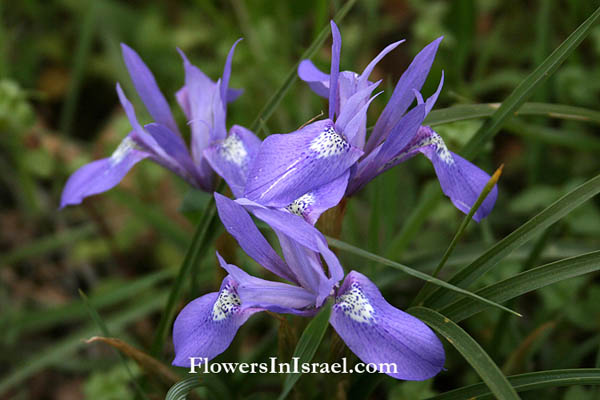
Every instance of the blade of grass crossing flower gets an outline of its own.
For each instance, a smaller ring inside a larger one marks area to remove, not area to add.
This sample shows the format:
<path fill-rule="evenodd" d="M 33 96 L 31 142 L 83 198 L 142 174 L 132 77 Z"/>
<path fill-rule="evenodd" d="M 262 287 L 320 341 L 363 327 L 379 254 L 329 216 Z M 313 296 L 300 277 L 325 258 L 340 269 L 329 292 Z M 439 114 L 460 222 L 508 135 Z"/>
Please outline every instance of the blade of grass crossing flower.
<path fill-rule="evenodd" d="M 589 369 L 566 369 L 541 371 L 510 376 L 507 379 L 517 392 L 548 388 L 581 385 L 600 385 L 600 368 L 591 368 Z M 453 400 L 476 399 L 480 400 L 487 399 L 493 399 L 492 394 L 483 382 L 456 389 L 433 397 L 426 400 Z"/>
<path fill-rule="evenodd" d="M 558 104 L 530 102 L 524 104 L 517 110 L 513 111 L 513 116 L 544 116 L 550 118 L 573 120 L 591 123 L 600 124 L 600 112 L 580 107 Z M 491 116 L 500 108 L 500 103 L 485 103 L 483 104 L 463 104 L 441 109 L 431 111 L 425 120 L 424 124 L 432 126 L 441 125 L 454 122 L 487 117 Z"/>
<path fill-rule="evenodd" d="M 513 251 L 533 238 L 540 232 L 561 219 L 573 210 L 600 192 L 600 174 L 573 190 L 549 206 L 503 239 L 470 264 L 462 269 L 449 280 L 451 284 L 462 288 L 466 288 L 494 267 L 501 260 Z M 448 292 L 439 293 L 439 287 L 426 298 L 424 304 L 434 308 L 439 308 L 455 300 L 456 296 L 452 293 Z"/>
<path fill-rule="evenodd" d="M 207 204 L 201 220 L 197 227 L 177 277 L 171 288 L 165 309 L 162 315 L 156 332 L 154 338 L 151 350 L 152 356 L 157 357 L 163 346 L 175 314 L 177 304 L 182 295 L 185 284 L 188 280 L 193 268 L 199 261 L 209 244 L 209 227 L 216 215 L 216 209 L 213 196 Z M 224 185 L 222 180 L 217 190 L 218 192 Z"/>
<path fill-rule="evenodd" d="M 463 289 L 452 285 L 446 282 L 401 264 L 361 249 L 339 240 L 326 236 L 327 239 L 330 246 L 337 248 L 376 262 L 396 269 L 414 277 L 458 293 L 471 298 L 477 301 L 493 306 L 518 316 L 522 316 L 520 314 L 501 305 Z"/>
<path fill-rule="evenodd" d="M 330 29 L 329 24 L 327 24 L 312 43 L 304 52 L 297 63 L 293 67 L 288 74 L 281 87 L 270 99 L 257 116 L 250 127 L 250 130 L 256 131 L 262 120 L 266 123 L 289 89 L 294 82 L 298 79 L 297 74 L 297 67 L 303 59 L 309 59 L 316 53 L 326 40 L 330 33 Z M 349 0 L 344 5 L 336 14 L 333 19 L 338 24 L 345 16 L 355 4 L 356 0 Z"/>
<path fill-rule="evenodd" d="M 329 325 L 329 319 L 332 305 L 330 301 L 311 321 L 304 330 L 299 340 L 294 352 L 293 359 L 297 358 L 299 365 L 310 362 L 314 356 L 322 340 Z M 285 379 L 282 392 L 277 400 L 282 400 L 286 398 L 299 378 L 301 377 L 302 372 L 288 374 Z"/>
<path fill-rule="evenodd" d="M 186 400 L 189 393 L 194 389 L 202 386 L 203 385 L 199 377 L 193 376 L 180 381 L 172 386 L 167 393 L 165 400 Z"/>
<path fill-rule="evenodd" d="M 426 323 L 450 342 L 473 368 L 478 374 L 493 394 L 500 400 L 513 399 L 519 399 L 519 396 L 497 366 L 489 356 L 474 339 L 469 336 L 465 331 L 452 321 L 443 315 L 430 309 L 422 307 L 416 307 L 408 310 L 408 312 Z"/>
<path fill-rule="evenodd" d="M 536 88 L 550 76 L 587 36 L 590 32 L 595 23 L 600 16 L 600 6 L 556 49 L 524 80 L 515 89 L 505 100 L 491 118 L 485 122 L 464 147 L 461 152 L 462 156 L 468 159 L 472 159 L 480 148 L 499 131 L 506 120 L 511 117 L 516 110 L 532 95 Z"/>
<path fill-rule="evenodd" d="M 500 303 L 563 280 L 600 270 L 600 250 L 590 253 L 554 262 L 534 268 L 474 292 L 479 295 Z M 487 308 L 488 307 L 470 299 L 461 299 L 439 310 L 454 321 L 459 322 Z"/>
<path fill-rule="evenodd" d="M 473 216 L 477 211 L 490 192 L 497 183 L 502 173 L 503 165 L 501 165 L 495 172 L 484 187 L 479 196 L 467 215 L 463 220 L 451 242 L 442 257 L 441 261 L 433 272 L 432 276 L 437 278 L 456 246 L 458 242 L 463 235 Z M 418 293 L 413 302 L 414 305 L 421 305 L 422 301 L 430 291 L 431 287 L 426 283 Z"/>
<path fill-rule="evenodd" d="M 89 300 L 85 293 L 79 288 L 79 294 L 88 310 L 90 316 L 94 322 L 100 330 L 104 336 L 109 337 L 111 336 L 110 332 L 107 326 L 99 314 L 89 301 Z M 117 350 L 120 359 L 127 372 L 131 381 L 133 382 L 135 390 L 140 397 L 146 400 L 150 400 L 148 398 L 137 381 L 137 380 L 130 368 L 126 358 L 121 351 Z"/>

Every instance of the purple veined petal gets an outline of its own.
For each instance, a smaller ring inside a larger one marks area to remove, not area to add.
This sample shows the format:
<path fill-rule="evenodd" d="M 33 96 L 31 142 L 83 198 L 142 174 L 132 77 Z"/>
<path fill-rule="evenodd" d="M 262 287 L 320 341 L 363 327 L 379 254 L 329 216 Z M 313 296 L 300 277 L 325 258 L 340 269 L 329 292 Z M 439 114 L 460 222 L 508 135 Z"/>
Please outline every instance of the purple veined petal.
<path fill-rule="evenodd" d="M 381 82 L 380 80 L 353 94 L 345 103 L 344 107 L 342 107 L 338 116 L 335 122 L 336 126 L 351 142 L 355 132 L 351 133 L 347 132 L 346 127 L 351 120 L 360 112 L 366 114 L 366 110 L 362 110 L 363 106 L 368 102 L 372 92 Z"/>
<path fill-rule="evenodd" d="M 317 307 L 320 307 L 325 300 L 330 294 L 334 284 L 325 274 L 318 253 L 302 245 L 281 231 L 274 229 L 278 237 L 285 260 L 297 277 L 300 285 L 314 294 Z"/>
<path fill-rule="evenodd" d="M 313 190 L 339 177 L 358 160 L 363 153 L 360 149 L 354 147 L 339 133 L 335 129 L 332 120 L 324 120 L 311 123 L 293 133 L 269 135 L 263 142 L 250 170 L 244 196 L 249 199 L 265 205 L 276 207 L 285 207 L 304 194 Z"/>
<path fill-rule="evenodd" d="M 262 310 L 258 309 L 242 309 L 242 303 L 237 292 L 238 283 L 229 275 L 223 281 L 219 291 L 207 294 L 187 304 L 176 318 L 173 328 L 173 341 L 175 352 L 175 358 L 172 365 L 190 368 L 190 357 L 212 359 L 226 350 L 233 340 L 240 326 L 244 324 L 251 315 Z"/>
<path fill-rule="evenodd" d="M 349 196 L 354 194 L 370 181 L 378 175 L 397 164 L 397 155 L 402 153 L 415 137 L 425 117 L 426 104 L 419 104 L 408 112 L 397 122 L 384 142 L 365 157 L 359 164 L 357 170 L 350 183 L 346 194 Z"/>
<path fill-rule="evenodd" d="M 233 264 L 228 264 L 217 251 L 217 256 L 221 266 L 238 282 L 237 292 L 240 298 L 242 305 L 242 309 L 249 308 L 260 308 L 279 313 L 284 312 L 295 314 L 301 314 L 307 311 L 311 308 L 315 309 L 316 298 L 314 294 L 301 287 L 279 282 L 270 281 L 252 276 Z"/>
<path fill-rule="evenodd" d="M 417 144 L 418 150 L 431 160 L 441 187 L 444 193 L 460 211 L 467 214 L 477 199 L 490 178 L 488 174 L 475 165 L 456 154 L 448 150 L 441 137 L 429 127 L 421 127 L 418 135 L 420 140 Z M 489 214 L 493 209 L 497 196 L 497 186 L 495 186 L 473 216 L 474 220 L 478 222 Z"/>
<path fill-rule="evenodd" d="M 345 133 L 350 143 L 357 148 L 361 148 L 364 147 L 365 140 L 366 134 L 366 126 L 367 112 L 368 108 L 373 100 L 382 93 L 382 92 L 377 93 L 363 104 L 361 108 L 357 110 L 355 114 L 352 118 L 346 125 L 343 132 Z"/>
<path fill-rule="evenodd" d="M 350 171 L 348 171 L 331 182 L 303 195 L 287 206 L 286 209 L 292 213 L 301 216 L 308 222 L 313 225 L 315 224 L 321 214 L 325 211 L 337 205 L 341 200 L 344 195 L 348 182 Z"/>
<path fill-rule="evenodd" d="M 220 95 L 221 85 L 222 87 L 222 81 L 219 79 L 216 84 L 216 89 L 213 96 L 212 103 L 212 126 L 210 130 L 210 141 L 212 142 L 225 139 L 227 135 L 226 126 L 226 108 L 224 104 Z"/>
<path fill-rule="evenodd" d="M 332 33 L 332 37 L 333 41 L 332 46 L 332 51 L 329 88 L 329 119 L 334 120 L 336 110 L 338 102 L 338 82 L 341 47 L 341 36 L 338 27 L 332 19 L 330 22 Z"/>
<path fill-rule="evenodd" d="M 397 379 L 410 380 L 425 380 L 433 377 L 443 369 L 445 358 L 443 345 L 433 331 L 420 320 L 392 306 L 385 300 L 376 286 L 365 276 L 355 271 L 351 271 L 339 289 L 330 318 L 330 323 L 346 344 L 364 363 L 372 363 L 379 365 L 385 363 L 392 368 L 395 364 L 396 369 L 387 374 Z"/>
<path fill-rule="evenodd" d="M 275 251 L 255 225 L 247 211 L 242 206 L 228 198 L 215 192 L 214 195 L 218 213 L 222 222 L 227 231 L 237 240 L 240 246 L 251 258 L 268 270 L 281 277 L 295 283 L 299 283 L 294 273 Z"/>
<path fill-rule="evenodd" d="M 358 87 L 361 88 L 368 84 L 368 79 L 370 75 L 375 67 L 383 57 L 400 45 L 402 43 L 406 40 L 401 40 L 390 44 L 387 46 L 369 63 L 360 76 L 358 80 Z"/>
<path fill-rule="evenodd" d="M 302 60 L 298 67 L 297 72 L 300 79 L 308 83 L 310 87 L 315 93 L 324 98 L 328 98 L 329 94 L 329 82 L 330 78 L 328 74 L 324 73 L 317 68 L 310 60 Z"/>
<path fill-rule="evenodd" d="M 118 184 L 132 167 L 138 162 L 150 156 L 148 153 L 137 149 L 135 142 L 131 139 L 131 132 L 120 144 L 111 157 L 94 161 L 81 167 L 70 176 L 63 190 L 61 198 L 60 208 L 70 205 L 80 204 L 85 197 L 105 192 Z"/>
<path fill-rule="evenodd" d="M 249 130 L 238 125 L 234 125 L 230 130 L 229 134 L 225 140 L 214 144 L 204 150 L 204 156 L 214 171 L 226 181 L 235 197 L 242 197 L 246 183 L 250 165 L 258 151 L 261 142 L 259 138 Z"/>
<path fill-rule="evenodd" d="M 224 67 L 222 78 L 222 85 L 220 89 L 220 95 L 221 99 L 225 99 L 223 106 L 225 109 L 229 93 L 228 87 L 231 73 L 232 66 L 232 60 L 235 49 L 237 45 L 242 39 L 241 37 L 240 39 L 236 40 L 232 46 L 228 54 Z"/>
<path fill-rule="evenodd" d="M 425 47 L 413 60 L 407 69 L 402 75 L 398 82 L 390 99 L 377 121 L 372 133 L 367 142 L 365 149 L 367 153 L 372 151 L 376 147 L 385 140 L 386 136 L 390 130 L 402 116 L 414 100 L 412 89 L 421 90 L 432 64 L 440 42 L 442 41 L 442 36 Z"/>
<path fill-rule="evenodd" d="M 213 114 L 214 97 L 218 92 L 216 84 L 199 69 L 190 62 L 182 51 L 178 49 L 183 60 L 185 72 L 185 85 L 187 96 L 187 102 L 185 103 L 190 113 L 188 117 L 190 121 L 192 134 L 190 146 L 193 159 L 196 165 L 200 165 L 203 158 L 203 151 L 210 143 L 210 133 L 213 128 L 214 119 Z"/>
<path fill-rule="evenodd" d="M 121 43 L 122 54 L 127 68 L 136 90 L 147 109 L 156 122 L 165 126 L 175 133 L 179 134 L 179 132 L 168 103 L 160 90 L 152 73 L 137 53 L 132 49 L 123 43 Z"/>

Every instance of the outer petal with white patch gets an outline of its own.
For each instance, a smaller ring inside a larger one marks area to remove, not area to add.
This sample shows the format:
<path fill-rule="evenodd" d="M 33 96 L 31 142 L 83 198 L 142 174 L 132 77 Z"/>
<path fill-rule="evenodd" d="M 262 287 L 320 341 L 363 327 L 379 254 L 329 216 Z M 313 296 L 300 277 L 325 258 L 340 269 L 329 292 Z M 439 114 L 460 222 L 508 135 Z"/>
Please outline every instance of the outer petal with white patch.
<path fill-rule="evenodd" d="M 425 380 L 434 376 L 442 370 L 445 360 L 444 347 L 431 329 L 420 320 L 390 305 L 383 297 L 376 286 L 362 274 L 352 270 L 348 275 L 338 291 L 330 319 L 331 324 L 350 349 L 364 362 L 378 364 L 386 363 L 395 365 L 397 370 L 387 374 L 397 379 L 410 380 Z"/>
<path fill-rule="evenodd" d="M 233 340 L 240 326 L 244 324 L 248 317 L 261 309 L 242 309 L 242 304 L 237 291 L 238 283 L 231 276 L 227 276 L 222 282 L 220 291 L 207 294 L 186 305 L 176 318 L 173 329 L 173 340 L 175 351 L 175 358 L 172 365 L 190 368 L 190 357 L 196 357 L 212 359 L 227 349 Z"/>
<path fill-rule="evenodd" d="M 142 151 L 136 148 L 136 145 L 129 134 L 121 143 L 111 157 L 97 160 L 83 166 L 71 175 L 64 188 L 62 194 L 60 207 L 62 208 L 68 205 L 80 204 L 85 197 L 105 192 L 118 184 L 132 167 L 138 162 L 150 156 L 147 152 Z"/>
<path fill-rule="evenodd" d="M 230 130 L 229 134 L 225 140 L 214 144 L 204 150 L 204 156 L 215 172 L 223 178 L 227 183 L 236 197 L 242 197 L 251 163 L 258 151 L 261 142 L 256 135 L 249 130 L 235 124 Z"/>
<path fill-rule="evenodd" d="M 263 142 L 256 157 L 249 174 L 247 185 L 245 189 L 245 197 L 261 204 L 276 207 L 285 207 L 301 196 L 341 176 L 359 159 L 363 152 L 349 143 L 344 136 L 336 131 L 332 120 L 322 120 L 310 124 L 293 133 L 270 135 Z"/>

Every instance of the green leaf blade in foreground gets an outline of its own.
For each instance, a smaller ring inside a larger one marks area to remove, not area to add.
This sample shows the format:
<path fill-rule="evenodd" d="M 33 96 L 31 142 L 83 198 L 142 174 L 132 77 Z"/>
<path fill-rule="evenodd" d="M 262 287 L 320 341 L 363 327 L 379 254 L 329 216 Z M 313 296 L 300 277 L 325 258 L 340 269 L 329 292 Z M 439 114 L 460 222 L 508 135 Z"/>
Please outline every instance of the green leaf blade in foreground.
<path fill-rule="evenodd" d="M 298 364 L 309 363 L 314 356 L 322 340 L 329 325 L 329 319 L 332 305 L 331 302 L 324 306 L 323 310 L 318 313 L 307 326 L 303 332 L 294 351 L 293 358 L 298 358 Z M 292 373 L 287 375 L 284 383 L 282 392 L 278 399 L 282 400 L 286 398 L 297 381 L 301 378 L 302 372 Z"/>
<path fill-rule="evenodd" d="M 567 279 L 600 270 L 600 250 L 590 253 L 554 262 L 534 268 L 479 290 L 475 293 L 491 300 L 501 303 L 524 294 Z M 440 312 L 457 323 L 487 308 L 487 306 L 467 298 L 463 298 L 441 309 Z"/>
<path fill-rule="evenodd" d="M 396 269 L 414 277 L 444 288 L 461 294 L 475 300 L 489 305 L 518 316 L 522 316 L 520 314 L 506 307 L 479 296 L 464 289 L 460 288 L 429 275 L 401 264 L 377 255 L 339 240 L 326 236 L 328 242 L 330 246 L 340 249 L 376 262 Z"/>
<path fill-rule="evenodd" d="M 504 122 L 511 117 L 516 110 L 532 95 L 536 88 L 550 76 L 587 36 L 590 32 L 592 27 L 600 16 L 600 6 L 557 48 L 524 80 L 517 86 L 514 90 L 502 103 L 496 112 L 485 122 L 462 150 L 461 155 L 468 159 L 472 159 L 480 148 L 500 130 Z"/>
<path fill-rule="evenodd" d="M 513 399 L 520 399 L 516 392 L 497 366 L 489 356 L 474 339 L 469 336 L 465 331 L 449 319 L 435 311 L 422 307 L 416 307 L 408 310 L 409 313 L 422 320 L 447 339 L 469 363 L 482 379 L 492 393 L 500 400 Z"/>
<path fill-rule="evenodd" d="M 466 288 L 494 267 L 501 260 L 513 251 L 531 239 L 537 234 L 561 219 L 573 210 L 600 192 L 600 174 L 573 190 L 553 203 L 503 239 L 470 264 L 454 275 L 448 282 L 458 287 Z M 456 300 L 457 296 L 453 293 L 445 291 L 441 293 L 439 287 L 425 299 L 425 304 L 433 308 L 440 308 Z"/>
<path fill-rule="evenodd" d="M 193 376 L 182 380 L 171 387 L 167 393 L 165 400 L 186 400 L 189 393 L 194 389 L 203 385 L 199 377 Z"/>
<path fill-rule="evenodd" d="M 511 385 L 519 392 L 538 389 L 579 385 L 600 385 L 600 369 L 573 369 L 549 370 L 510 376 L 507 378 Z M 476 399 L 480 400 L 487 399 L 493 399 L 492 395 L 486 386 L 482 383 L 476 384 L 457 389 L 432 397 L 426 400 L 453 400 Z"/>

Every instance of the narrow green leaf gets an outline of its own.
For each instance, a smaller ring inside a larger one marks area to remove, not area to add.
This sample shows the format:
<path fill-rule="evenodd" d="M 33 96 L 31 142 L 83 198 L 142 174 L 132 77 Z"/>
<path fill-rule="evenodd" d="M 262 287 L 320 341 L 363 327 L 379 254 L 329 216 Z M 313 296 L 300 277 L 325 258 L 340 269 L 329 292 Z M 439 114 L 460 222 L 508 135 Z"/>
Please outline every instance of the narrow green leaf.
<path fill-rule="evenodd" d="M 570 192 L 549 206 L 503 239 L 470 264 L 458 272 L 448 282 L 462 288 L 466 288 L 494 267 L 501 260 L 513 251 L 534 237 L 540 232 L 561 219 L 573 210 L 600 192 L 600 174 Z M 449 292 L 439 293 L 440 289 L 436 289 L 424 302 L 429 306 L 435 308 L 441 307 L 455 300 L 456 296 Z"/>
<path fill-rule="evenodd" d="M 600 250 L 590 253 L 554 262 L 531 269 L 509 278 L 481 289 L 474 293 L 500 303 L 563 280 L 600 270 Z M 457 323 L 487 308 L 487 306 L 471 300 L 463 298 L 439 310 Z"/>
<path fill-rule="evenodd" d="M 311 44 L 304 52 L 298 61 L 289 72 L 279 90 L 277 90 L 260 112 L 251 125 L 250 130 L 255 131 L 258 129 L 261 123 L 266 123 L 289 89 L 297 79 L 297 67 L 303 59 L 309 59 L 318 51 L 330 34 L 330 27 L 328 23 Z M 336 14 L 333 19 L 338 24 L 352 8 L 356 0 L 349 0 L 344 5 Z"/>
<path fill-rule="evenodd" d="M 571 130 L 561 130 L 539 125 L 525 123 L 515 120 L 510 120 L 505 125 L 506 131 L 524 138 L 533 139 L 540 143 L 544 143 L 552 145 L 565 147 L 586 152 L 600 152 L 600 139 L 594 136 L 582 134 Z"/>
<path fill-rule="evenodd" d="M 518 316 L 522 316 L 520 314 L 501 305 L 463 289 L 424 273 L 404 265 L 366 251 L 334 238 L 326 237 L 330 246 L 337 248 L 376 262 L 393 268 L 403 272 L 406 274 L 455 292 L 459 293 L 475 300 L 498 308 Z"/>
<path fill-rule="evenodd" d="M 591 123 L 600 124 L 600 112 L 586 108 L 557 104 L 529 102 L 524 104 L 517 110 L 513 110 L 513 116 L 542 116 L 550 118 L 574 120 Z M 424 124 L 432 126 L 473 119 L 488 117 L 492 116 L 500 107 L 500 103 L 485 103 L 483 104 L 461 104 L 442 109 L 434 110 L 430 112 L 425 120 Z"/>
<path fill-rule="evenodd" d="M 516 391 L 520 392 L 538 389 L 579 385 L 600 385 L 600 369 L 596 368 L 591 369 L 569 369 L 541 371 L 517 375 L 507 377 L 509 382 Z M 480 400 L 487 399 L 493 399 L 492 395 L 486 386 L 482 383 L 479 383 L 457 389 L 430 398 L 427 400 L 453 400 L 476 399 Z"/>
<path fill-rule="evenodd" d="M 328 303 L 324 307 L 311 321 L 304 330 L 299 340 L 294 352 L 293 357 L 298 359 L 298 365 L 302 365 L 302 363 L 309 363 L 314 356 L 322 340 L 329 325 L 329 320 L 332 304 Z M 297 381 L 301 378 L 302 372 L 288 374 L 285 379 L 282 392 L 278 399 L 282 400 L 286 398 Z"/>
<path fill-rule="evenodd" d="M 443 315 L 425 307 L 415 307 L 407 311 L 429 325 L 448 340 L 469 363 L 482 379 L 485 384 L 496 397 L 501 400 L 510 399 L 519 399 L 519 397 L 507 379 L 489 356 L 474 339 L 469 336 L 465 331 L 452 321 Z"/>
<path fill-rule="evenodd" d="M 480 148 L 500 130 L 504 122 L 532 95 L 536 88 L 550 76 L 587 36 L 600 15 L 600 8 L 597 8 L 592 15 L 587 18 L 558 48 L 524 80 L 515 89 L 502 103 L 496 112 L 485 122 L 462 150 L 461 153 L 466 159 L 472 159 L 478 150 Z"/>
<path fill-rule="evenodd" d="M 110 332 L 107 326 L 95 308 L 91 304 L 88 298 L 83 291 L 79 288 L 79 294 L 88 310 L 90 316 L 94 322 L 100 329 L 103 335 L 107 337 L 111 337 Z M 120 360 L 123 365 L 129 376 L 130 381 L 133 382 L 135 390 L 140 397 L 146 400 L 148 400 L 148 398 L 142 389 L 133 373 L 130 368 L 125 357 L 121 351 L 117 351 Z"/>
<path fill-rule="evenodd" d="M 503 166 L 502 164 L 491 177 L 482 190 L 476 201 L 468 213 L 463 220 L 451 242 L 443 255 L 441 260 L 432 275 L 437 278 L 437 277 L 445 265 L 460 239 L 463 235 L 468 225 L 483 202 L 497 183 L 502 172 Z M 427 282 L 417 294 L 413 302 L 416 306 L 420 304 L 430 291 L 431 288 Z"/>
<path fill-rule="evenodd" d="M 185 400 L 190 392 L 194 389 L 198 387 L 202 386 L 202 382 L 198 376 L 193 376 L 182 380 L 171 387 L 167 393 L 165 400 Z"/>

